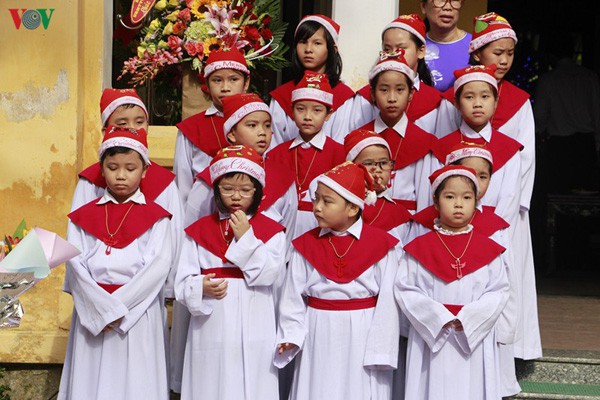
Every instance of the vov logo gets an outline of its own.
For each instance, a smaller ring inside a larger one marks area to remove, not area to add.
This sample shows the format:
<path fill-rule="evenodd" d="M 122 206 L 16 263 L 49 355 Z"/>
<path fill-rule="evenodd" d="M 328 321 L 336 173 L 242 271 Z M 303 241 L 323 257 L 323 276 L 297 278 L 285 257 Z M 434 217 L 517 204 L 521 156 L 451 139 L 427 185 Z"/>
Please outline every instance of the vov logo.
<path fill-rule="evenodd" d="M 16 29 L 19 30 L 23 26 L 27 29 L 32 30 L 37 29 L 41 24 L 45 30 L 47 29 L 55 9 L 8 9 L 12 17 Z"/>

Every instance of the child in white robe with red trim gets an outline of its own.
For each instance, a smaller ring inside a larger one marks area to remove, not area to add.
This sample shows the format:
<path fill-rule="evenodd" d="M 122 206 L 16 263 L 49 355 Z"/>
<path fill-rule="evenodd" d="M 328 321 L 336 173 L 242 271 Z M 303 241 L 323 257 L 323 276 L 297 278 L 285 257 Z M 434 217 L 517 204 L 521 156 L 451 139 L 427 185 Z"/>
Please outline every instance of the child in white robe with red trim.
<path fill-rule="evenodd" d="M 145 131 L 126 128 L 108 127 L 99 153 L 102 173 L 107 183 L 107 189 L 101 197 L 86 204 L 69 214 L 68 240 L 81 250 L 81 254 L 67 263 L 64 290 L 73 296 L 74 308 L 58 399 L 129 399 L 138 398 L 167 400 L 169 395 L 163 300 L 163 290 L 173 257 L 171 234 L 170 213 L 143 194 L 139 187 L 150 167 Z"/>
<path fill-rule="evenodd" d="M 183 205 L 185 205 L 196 176 L 208 166 L 218 150 L 228 145 L 223 129 L 224 118 L 221 97 L 246 92 L 250 82 L 250 72 L 243 54 L 235 48 L 231 49 L 211 51 L 204 67 L 203 74 L 206 84 L 206 88 L 211 100 L 210 106 L 204 111 L 189 117 L 177 124 L 178 130 L 176 140 L 173 170 L 176 176 L 175 180 Z M 189 311 L 178 302 L 174 302 L 171 329 L 170 357 L 171 363 L 171 388 L 179 394 L 181 390 L 181 379 L 186 339 L 190 317 Z"/>
<path fill-rule="evenodd" d="M 374 120 L 364 125 L 361 129 L 369 130 L 381 135 L 388 142 L 394 162 L 394 170 L 391 180 L 391 195 L 395 202 L 402 204 L 411 212 L 422 209 L 430 203 L 430 188 L 425 182 L 431 171 L 431 150 L 436 140 L 435 136 L 425 131 L 410 121 L 406 114 L 406 110 L 409 106 L 414 94 L 413 82 L 414 78 L 414 72 L 408 65 L 404 57 L 404 49 L 399 49 L 394 52 L 381 52 L 379 62 L 369 71 L 369 78 L 375 103 L 379 109 L 379 113 Z"/>
<path fill-rule="evenodd" d="M 250 82 L 250 72 L 243 54 L 235 47 L 231 49 L 211 51 L 203 70 L 203 76 L 206 82 L 206 88 L 211 100 L 208 109 L 185 119 L 177 124 L 178 132 L 177 132 L 173 170 L 183 205 L 187 200 L 188 195 L 197 174 L 204 170 L 219 150 L 228 146 L 223 129 L 224 118 L 221 97 L 246 92 Z"/>
<path fill-rule="evenodd" d="M 225 148 L 219 151 L 209 166 L 219 212 L 202 218 L 186 228 L 187 235 L 183 247 L 175 284 L 177 300 L 187 306 L 192 316 L 187 339 L 181 394 L 182 399 L 212 399 L 251 400 L 256 399 L 275 400 L 279 398 L 277 372 L 272 363 L 276 333 L 273 285 L 284 270 L 286 243 L 283 226 L 257 211 L 265 184 L 265 174 L 262 157 L 252 148 L 240 145 Z"/>
<path fill-rule="evenodd" d="M 304 16 L 296 28 L 294 35 L 292 62 L 294 79 L 278 87 L 270 93 L 272 98 L 269 106 L 270 112 L 273 117 L 273 129 L 274 135 L 271 149 L 282 143 L 293 139 L 298 136 L 299 130 L 295 122 L 292 110 L 292 92 L 303 77 L 305 71 L 309 71 L 327 74 L 332 87 L 333 100 L 331 108 L 333 113 L 323 126 L 323 131 L 327 137 L 331 137 L 339 143 L 343 143 L 343 137 L 353 128 L 350 124 L 354 91 L 340 80 L 342 69 L 341 57 L 338 51 L 338 39 L 340 26 L 330 18 L 324 15 L 317 14 Z"/>
<path fill-rule="evenodd" d="M 363 222 L 386 231 L 400 241 L 397 247 L 400 257 L 402 247 L 408 240 L 410 229 L 411 213 L 401 204 L 397 203 L 392 199 L 389 187 L 390 183 L 390 178 L 394 163 L 391 159 L 391 151 L 387 141 L 375 133 L 367 130 L 358 129 L 353 131 L 345 138 L 344 149 L 347 161 L 351 161 L 355 163 L 364 165 L 372 176 L 377 197 L 375 204 L 365 206 L 362 215 Z"/>
<path fill-rule="evenodd" d="M 170 222 L 174 266 L 181 245 L 183 225 L 183 207 L 175 181 L 175 175 L 167 169 L 155 163 L 151 162 L 146 174 L 148 178 L 141 181 L 140 188 L 146 199 L 153 201 L 168 211 L 172 216 Z M 106 88 L 103 93 L 100 102 L 100 107 L 103 131 L 110 125 L 127 127 L 139 130 L 143 129 L 147 134 L 148 126 L 148 113 L 143 102 L 134 89 L 114 89 Z M 71 212 L 105 194 L 106 182 L 102 174 L 100 163 L 95 163 L 80 173 L 72 201 Z M 173 287 L 174 269 L 171 270 L 165 289 L 165 297 L 174 298 Z"/>
<path fill-rule="evenodd" d="M 314 210 L 319 226 L 294 240 L 292 253 L 279 308 L 278 345 L 274 363 L 279 368 L 283 368 L 292 358 L 297 357 L 290 399 L 322 399 L 341 400 L 390 399 L 392 372 L 397 363 L 397 350 L 377 345 L 379 338 L 384 332 L 390 336 L 399 335 L 399 320 L 391 291 L 397 267 L 396 239 L 384 231 L 363 223 L 359 213 L 364 207 L 365 187 L 372 188 L 372 179 L 364 166 L 347 162 L 314 179 L 311 190 L 314 200 Z M 367 203 L 374 203 L 374 193 L 368 190 Z"/>
<path fill-rule="evenodd" d="M 225 118 L 224 131 L 230 144 L 245 145 L 252 148 L 263 156 L 270 144 L 272 136 L 271 127 L 272 119 L 267 105 L 256 94 L 237 94 L 223 98 L 223 105 Z M 290 242 L 293 235 L 298 202 L 294 180 L 294 176 L 286 166 L 275 160 L 265 159 L 266 178 L 265 195 L 261 202 L 259 210 L 272 219 L 286 227 L 286 236 Z M 206 168 L 197 176 L 185 206 L 185 215 L 184 222 L 188 225 L 202 217 L 214 213 L 216 209 L 209 168 Z"/>
<path fill-rule="evenodd" d="M 322 74 L 307 70 L 301 80 L 292 93 L 292 104 L 294 119 L 299 130 L 299 134 L 295 139 L 284 142 L 268 152 L 267 159 L 276 161 L 287 166 L 288 170 L 294 172 L 298 201 L 298 208 L 294 233 L 294 238 L 314 228 L 318 225 L 312 211 L 312 202 L 310 198 L 309 187 L 310 182 L 319 175 L 344 162 L 344 151 L 343 146 L 326 136 L 322 128 L 331 115 L 333 102 L 333 94 L 326 74 Z"/>
<path fill-rule="evenodd" d="M 501 256 L 504 248 L 491 239 L 477 232 L 469 223 L 474 213 L 478 183 L 474 170 L 461 166 L 447 166 L 435 172 L 430 178 L 435 203 L 441 213 L 434 230 L 415 239 L 404 247 L 405 253 L 401 260 L 395 286 L 395 294 L 403 312 L 411 323 L 408 340 L 406 379 L 406 399 L 443 400 L 450 398 L 471 399 L 500 399 L 499 349 L 495 327 L 509 297 L 509 286 L 505 265 Z"/>
<path fill-rule="evenodd" d="M 515 259 L 515 265 L 521 286 L 519 296 L 520 312 L 517 335 L 517 340 L 514 345 L 514 357 L 525 359 L 535 359 L 542 356 L 542 349 L 538 318 L 535 274 L 529 218 L 529 210 L 535 178 L 535 126 L 533 113 L 528 93 L 504 79 L 511 68 L 518 37 L 506 19 L 492 12 L 475 18 L 473 36 L 469 50 L 473 60 L 483 65 L 498 65 L 495 75 L 498 81 L 499 102 L 495 113 L 490 122 L 493 128 L 498 130 L 522 144 L 523 148 L 519 154 L 521 166 L 519 211 L 517 220 L 514 224 L 514 236 L 511 244 Z"/>
<path fill-rule="evenodd" d="M 387 52 L 393 52 L 400 48 L 405 50 L 405 57 L 415 74 L 413 81 L 414 92 L 412 100 L 406 110 L 406 114 L 409 120 L 428 133 L 442 136 L 456 129 L 457 125 L 454 119 L 454 107 L 452 102 L 445 99 L 440 92 L 431 85 L 431 79 L 423 82 L 421 73 L 430 75 L 425 61 L 426 27 L 422 17 L 416 14 L 401 15 L 384 27 L 382 34 L 382 51 Z M 352 108 L 353 126 L 360 127 L 376 118 L 379 113 L 379 109 L 374 101 L 371 84 L 367 84 L 356 93 Z"/>

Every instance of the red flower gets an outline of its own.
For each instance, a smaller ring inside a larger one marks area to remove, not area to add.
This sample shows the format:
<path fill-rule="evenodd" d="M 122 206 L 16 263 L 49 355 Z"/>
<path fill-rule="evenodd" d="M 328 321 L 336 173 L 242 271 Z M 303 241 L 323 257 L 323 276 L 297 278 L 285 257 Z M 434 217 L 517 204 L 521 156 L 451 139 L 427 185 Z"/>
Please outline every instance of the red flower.
<path fill-rule="evenodd" d="M 173 34 L 178 36 L 182 36 L 185 31 L 185 30 L 187 27 L 187 25 L 183 22 L 177 21 L 173 26 Z"/>
<path fill-rule="evenodd" d="M 253 51 L 258 51 L 262 46 L 260 42 L 258 41 L 256 41 L 252 43 L 252 48 L 255 50 Z"/>
<path fill-rule="evenodd" d="M 272 20 L 272 18 L 268 15 L 263 18 L 262 23 L 266 26 L 268 26 Z"/>
<path fill-rule="evenodd" d="M 265 39 L 267 41 L 271 39 L 273 36 L 272 32 L 271 30 L 267 28 L 263 28 L 260 32 L 264 40 Z"/>
<path fill-rule="evenodd" d="M 188 8 L 187 8 L 180 10 L 180 11 L 177 18 L 183 21 L 188 22 L 191 20 L 191 16 L 190 9 Z"/>
<path fill-rule="evenodd" d="M 197 53 L 196 46 L 194 42 L 189 42 L 184 45 L 184 46 L 186 50 L 190 56 L 195 56 Z"/>
<path fill-rule="evenodd" d="M 171 50 L 177 50 L 182 45 L 183 41 L 182 39 L 174 35 L 170 35 L 168 38 L 168 45 Z"/>
<path fill-rule="evenodd" d="M 257 28 L 250 26 L 245 26 L 244 30 L 246 39 L 250 41 L 255 41 L 259 39 L 261 37 Z"/>
<path fill-rule="evenodd" d="M 240 6 L 236 6 L 232 9 L 236 11 L 236 17 L 238 17 L 238 18 L 242 16 L 245 10 L 245 7 L 242 5 L 238 5 Z"/>

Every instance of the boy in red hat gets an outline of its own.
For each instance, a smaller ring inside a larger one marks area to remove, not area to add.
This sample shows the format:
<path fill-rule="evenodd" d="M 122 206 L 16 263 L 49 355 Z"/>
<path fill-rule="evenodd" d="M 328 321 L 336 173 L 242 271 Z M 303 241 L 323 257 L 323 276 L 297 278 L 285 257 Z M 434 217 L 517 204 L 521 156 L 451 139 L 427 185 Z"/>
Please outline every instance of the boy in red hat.
<path fill-rule="evenodd" d="M 243 54 L 237 48 L 222 50 L 215 50 L 210 53 L 203 71 L 203 76 L 211 103 L 207 110 L 189 117 L 177 124 L 178 128 L 173 169 L 176 176 L 176 181 L 182 200 L 184 205 L 196 175 L 207 167 L 218 150 L 228 145 L 223 129 L 223 106 L 222 99 L 227 96 L 246 92 L 250 83 L 250 72 Z"/>
<path fill-rule="evenodd" d="M 71 212 L 68 233 L 69 241 L 81 250 L 81 254 L 67 263 L 64 290 L 72 295 L 74 303 L 73 315 L 58 399 L 100 398 L 138 398 L 167 400 L 169 391 L 165 342 L 166 328 L 162 293 L 174 255 L 170 220 L 171 214 L 140 189 L 151 168 L 145 130 L 108 126 L 99 152 L 100 168 L 106 187 L 101 196 Z"/>
<path fill-rule="evenodd" d="M 274 362 L 277 367 L 282 368 L 297 356 L 290 399 L 309 399 L 356 400 L 389 398 L 391 392 L 392 370 L 397 364 L 397 348 L 377 345 L 382 334 L 398 335 L 399 320 L 391 291 L 393 277 L 397 270 L 396 239 L 384 231 L 363 223 L 361 215 L 366 203 L 372 205 L 376 198 L 371 177 L 364 166 L 346 162 L 315 179 L 311 185 L 315 216 L 320 226 L 295 239 L 279 308 L 278 345 Z"/>
<path fill-rule="evenodd" d="M 431 160 L 431 149 L 436 140 L 435 136 L 420 128 L 407 117 L 407 110 L 415 93 L 414 84 L 415 74 L 408 64 L 404 56 L 406 52 L 401 48 L 393 52 L 381 52 L 379 62 L 369 71 L 369 79 L 373 100 L 379 111 L 376 118 L 362 127 L 381 135 L 388 142 L 394 162 L 394 171 L 391 180 L 391 195 L 395 202 L 402 204 L 412 212 L 422 209 L 430 203 L 429 188 L 424 179 L 430 174 Z"/>
<path fill-rule="evenodd" d="M 298 208 L 294 233 L 296 237 L 317 226 L 317 223 L 312 212 L 312 204 L 309 192 L 309 184 L 313 179 L 344 161 L 343 146 L 326 136 L 322 128 L 332 114 L 333 96 L 327 75 L 306 70 L 303 78 L 298 84 L 292 93 L 292 110 L 299 133 L 296 138 L 283 143 L 268 152 L 267 158 L 285 164 L 294 175 L 298 199 Z"/>
<path fill-rule="evenodd" d="M 276 336 L 273 285 L 283 273 L 287 246 L 283 226 L 258 211 L 266 182 L 262 156 L 253 149 L 242 145 L 235 145 L 220 150 L 210 164 L 209 171 L 217 213 L 201 218 L 185 229 L 187 235 L 184 243 L 175 286 L 178 300 L 188 308 L 192 315 L 187 341 L 181 395 L 181 399 L 255 399 L 278 400 L 277 371 L 272 362 Z"/>
<path fill-rule="evenodd" d="M 479 185 L 474 170 L 461 166 L 449 165 L 430 175 L 434 203 L 440 214 L 433 231 L 417 238 L 405 246 L 396 278 L 395 294 L 403 313 L 411 323 L 408 338 L 406 381 L 406 399 L 447 399 L 450 393 L 452 397 L 464 399 L 500 399 L 499 350 L 496 325 L 509 297 L 507 270 L 502 254 L 505 249 L 494 241 L 476 231 L 470 223 L 474 213 Z"/>

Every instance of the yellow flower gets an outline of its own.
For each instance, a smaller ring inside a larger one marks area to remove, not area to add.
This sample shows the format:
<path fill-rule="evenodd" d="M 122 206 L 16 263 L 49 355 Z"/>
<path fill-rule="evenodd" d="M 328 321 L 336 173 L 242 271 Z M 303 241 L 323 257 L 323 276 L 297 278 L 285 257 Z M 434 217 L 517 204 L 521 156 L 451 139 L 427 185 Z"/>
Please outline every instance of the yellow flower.
<path fill-rule="evenodd" d="M 165 27 L 163 30 L 163 35 L 171 35 L 173 32 L 173 23 L 171 22 L 169 22 Z"/>
<path fill-rule="evenodd" d="M 179 5 L 180 1 L 178 0 L 169 0 L 169 5 L 175 7 Z"/>
<path fill-rule="evenodd" d="M 143 46 L 138 46 L 137 49 L 137 55 L 139 58 L 143 58 L 145 51 L 145 47 Z"/>
<path fill-rule="evenodd" d="M 155 5 L 154 7 L 158 10 L 160 11 L 164 10 L 167 5 L 167 1 L 165 0 L 159 0 Z"/>
<path fill-rule="evenodd" d="M 165 19 L 172 22 L 176 22 L 177 21 L 178 13 L 179 15 L 179 10 L 175 10 L 177 11 L 174 11 L 165 17 Z"/>
<path fill-rule="evenodd" d="M 149 32 L 154 33 L 157 29 L 161 27 L 161 24 L 158 18 L 151 21 L 151 22 L 149 26 Z"/>
<path fill-rule="evenodd" d="M 203 42 L 204 54 L 206 56 L 208 56 L 212 50 L 220 49 L 222 41 L 215 37 L 213 37 L 208 39 Z"/>
<path fill-rule="evenodd" d="M 167 42 L 163 40 L 160 40 L 158 43 L 158 49 L 168 49 L 169 47 Z"/>

